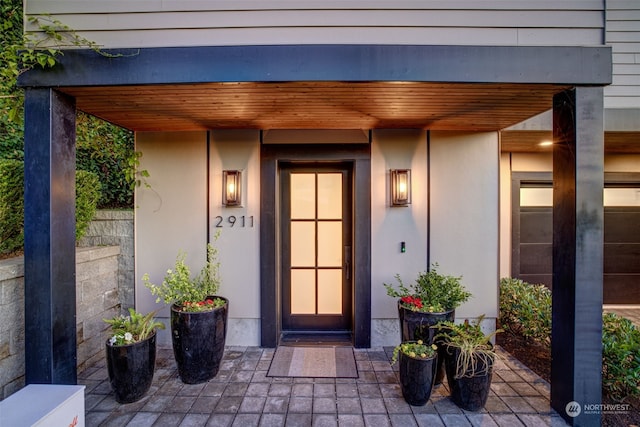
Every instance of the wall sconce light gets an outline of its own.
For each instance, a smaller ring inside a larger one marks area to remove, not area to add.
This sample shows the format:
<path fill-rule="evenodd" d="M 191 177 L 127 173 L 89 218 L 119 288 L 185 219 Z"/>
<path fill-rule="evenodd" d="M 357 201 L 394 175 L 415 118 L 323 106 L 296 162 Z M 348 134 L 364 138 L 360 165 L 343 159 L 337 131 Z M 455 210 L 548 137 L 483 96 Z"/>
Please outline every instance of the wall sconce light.
<path fill-rule="evenodd" d="M 391 206 L 408 206 L 411 202 L 411 169 L 394 169 L 390 170 L 391 184 Z"/>
<path fill-rule="evenodd" d="M 222 192 L 223 196 L 223 205 L 228 206 L 241 206 L 242 196 L 241 190 L 242 188 L 242 173 L 238 170 L 223 170 L 223 188 Z"/>

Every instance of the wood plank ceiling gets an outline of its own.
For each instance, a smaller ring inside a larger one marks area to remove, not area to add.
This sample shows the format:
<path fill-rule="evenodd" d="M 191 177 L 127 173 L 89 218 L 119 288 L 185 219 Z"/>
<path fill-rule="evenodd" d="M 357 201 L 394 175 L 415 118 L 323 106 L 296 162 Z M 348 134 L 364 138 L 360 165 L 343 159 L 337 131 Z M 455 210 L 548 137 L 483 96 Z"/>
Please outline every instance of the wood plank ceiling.
<path fill-rule="evenodd" d="M 75 97 L 78 109 L 135 131 L 180 131 L 222 128 L 283 129 L 341 129 L 416 128 L 442 130 L 490 131 L 502 129 L 551 108 L 552 96 L 565 88 L 555 85 L 482 84 L 440 84 L 405 82 L 382 82 L 360 83 L 336 82 L 286 82 L 282 83 L 218 83 L 170 85 L 101 87 L 70 87 L 59 89 Z"/>
<path fill-rule="evenodd" d="M 537 84 L 426 83 L 418 82 L 322 82 L 240 83 L 233 82 L 172 85 L 142 85 L 103 87 L 65 87 L 58 89 L 74 97 L 78 109 L 134 131 L 183 131 L 227 128 L 274 129 L 346 129 L 413 128 L 436 130 L 477 131 L 495 131 L 504 129 L 552 108 L 552 96 L 568 87 L 563 85 Z M 503 151 L 542 151 L 537 145 L 541 139 L 550 139 L 550 132 L 503 132 Z M 630 144 L 628 135 L 615 137 L 617 152 L 625 152 L 631 147 L 636 152 L 638 143 Z"/>

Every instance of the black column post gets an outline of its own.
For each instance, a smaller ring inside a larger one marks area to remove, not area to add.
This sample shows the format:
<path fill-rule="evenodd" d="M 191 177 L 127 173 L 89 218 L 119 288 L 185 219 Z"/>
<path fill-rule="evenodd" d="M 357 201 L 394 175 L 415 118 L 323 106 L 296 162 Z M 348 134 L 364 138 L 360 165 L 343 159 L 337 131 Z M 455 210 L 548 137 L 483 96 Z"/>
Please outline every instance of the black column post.
<path fill-rule="evenodd" d="M 604 129 L 603 87 L 579 87 L 557 94 L 553 100 L 553 134 L 554 138 L 553 167 L 553 254 L 551 406 L 572 425 L 589 426 L 600 426 L 601 415 L 587 406 L 601 403 L 603 244 Z"/>
<path fill-rule="evenodd" d="M 27 88 L 25 92 L 25 222 L 24 226 L 25 244 L 25 363 L 26 383 L 63 384 L 77 384 L 75 261 L 75 100 L 50 88 L 33 89 Z"/>

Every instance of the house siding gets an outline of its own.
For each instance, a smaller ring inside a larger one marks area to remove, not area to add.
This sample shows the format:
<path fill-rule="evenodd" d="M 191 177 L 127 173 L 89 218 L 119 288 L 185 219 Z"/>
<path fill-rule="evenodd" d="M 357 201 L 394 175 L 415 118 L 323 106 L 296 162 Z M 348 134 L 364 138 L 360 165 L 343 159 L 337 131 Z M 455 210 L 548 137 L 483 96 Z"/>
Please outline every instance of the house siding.
<path fill-rule="evenodd" d="M 612 47 L 612 57 L 613 63 L 612 74 L 613 84 L 605 88 L 605 108 L 640 108 L 640 3 L 636 0 L 608 0 L 607 4 L 606 23 L 606 43 Z"/>
<path fill-rule="evenodd" d="M 77 31 L 83 36 L 107 48 L 264 44 L 417 44 L 474 45 L 556 45 L 560 39 L 563 45 L 601 45 L 603 41 L 604 15 L 604 2 L 600 0 L 553 1 L 503 0 L 447 1 L 440 0 L 391 2 L 367 0 L 320 1 L 276 1 L 272 2 L 220 0 L 216 1 L 112 1 L 106 2 L 78 0 L 57 1 L 43 0 L 26 0 L 26 15 L 33 16 L 48 14 Z"/>

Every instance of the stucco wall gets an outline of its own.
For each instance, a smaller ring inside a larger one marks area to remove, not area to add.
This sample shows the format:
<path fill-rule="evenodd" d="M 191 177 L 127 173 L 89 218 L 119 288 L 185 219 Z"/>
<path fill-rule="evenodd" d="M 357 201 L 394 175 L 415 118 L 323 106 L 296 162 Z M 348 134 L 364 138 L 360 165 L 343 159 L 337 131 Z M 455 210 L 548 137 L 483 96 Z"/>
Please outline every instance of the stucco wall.
<path fill-rule="evenodd" d="M 260 214 L 259 185 L 259 132 L 255 130 L 223 130 L 207 132 L 167 133 L 137 133 L 136 138 L 136 149 L 143 152 L 142 165 L 150 174 L 148 181 L 152 188 L 141 187 L 137 190 L 136 231 L 136 299 L 138 307 L 146 311 L 160 309 L 159 316 L 165 319 L 169 316 L 168 308 L 162 304 L 156 304 L 155 299 L 141 281 L 143 273 L 149 273 L 152 283 L 161 283 L 167 269 L 173 268 L 178 250 L 187 252 L 187 262 L 194 275 L 201 269 L 206 256 L 207 233 L 212 241 L 219 231 L 219 240 L 214 244 L 218 247 L 222 283 L 219 294 L 230 299 L 227 344 L 232 345 L 259 345 L 260 328 L 259 293 L 259 218 Z M 226 208 L 222 204 L 222 173 L 224 169 L 243 170 L 243 202 L 241 207 Z M 159 331 L 159 345 L 171 345 L 168 331 Z M 211 165 L 207 176 L 207 137 L 209 141 Z M 230 220 L 232 216 L 237 220 L 232 227 Z M 207 191 L 210 203 L 207 207 Z"/>
<path fill-rule="evenodd" d="M 422 130 L 372 130 L 371 162 L 372 276 L 371 286 L 372 346 L 395 345 L 399 337 L 395 301 L 387 295 L 382 283 L 394 282 L 394 274 L 400 274 L 405 280 L 412 281 L 419 272 L 427 269 L 429 240 L 432 262 L 438 262 L 443 273 L 465 276 L 463 281 L 474 295 L 474 299 L 458 310 L 459 317 L 474 317 L 486 313 L 490 323 L 497 313 L 498 251 L 498 133 L 457 133 L 439 132 L 431 134 L 431 160 L 428 155 L 427 132 Z M 136 229 L 137 301 L 140 310 L 158 309 L 153 297 L 139 280 L 148 271 L 153 281 L 160 283 L 167 269 L 173 266 L 178 248 L 186 251 L 194 272 L 202 266 L 208 225 L 211 237 L 220 230 L 219 247 L 223 285 L 219 293 L 230 299 L 230 317 L 227 345 L 259 345 L 260 335 L 259 219 L 260 135 L 258 130 L 218 130 L 209 133 L 210 175 L 206 174 L 207 134 L 202 132 L 182 133 L 138 133 L 136 137 L 137 149 L 143 152 L 143 167 L 150 172 L 151 189 L 139 188 L 137 192 Z M 389 168 L 412 168 L 412 205 L 400 208 L 389 208 Z M 224 208 L 221 202 L 221 173 L 223 169 L 243 170 L 243 206 L 236 208 Z M 428 234 L 428 207 L 431 202 L 431 235 Z M 170 344 L 166 330 L 160 340 L 163 345 Z M 399 252 L 402 240 L 406 243 L 406 253 Z M 236 224 L 231 228 L 230 215 L 236 216 Z M 238 221 L 243 215 L 247 221 L 244 228 Z M 207 221 L 207 190 L 210 202 Z M 253 217 L 253 228 L 248 225 L 249 217 Z M 165 307 L 160 315 L 169 316 Z"/>
<path fill-rule="evenodd" d="M 117 276 L 119 248 L 114 246 L 102 246 L 104 247 L 76 248 L 76 305 L 77 327 L 77 365 L 79 372 L 104 357 L 104 345 L 107 335 L 108 325 L 101 319 L 112 317 L 120 312 L 117 291 Z M 5 398 L 24 386 L 25 365 L 24 328 L 24 263 L 22 257 L 0 261 L 0 398 Z M 37 310 L 38 306 L 29 309 Z"/>

